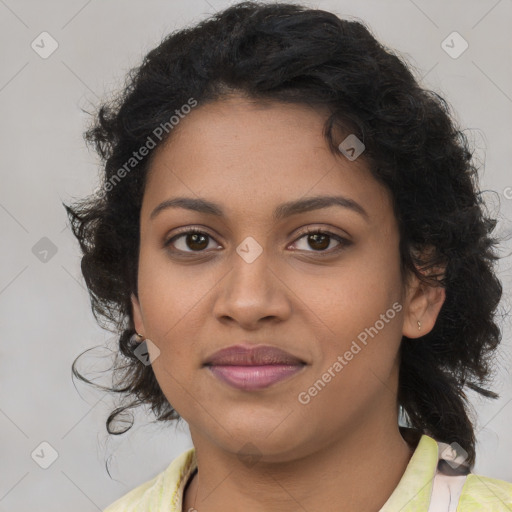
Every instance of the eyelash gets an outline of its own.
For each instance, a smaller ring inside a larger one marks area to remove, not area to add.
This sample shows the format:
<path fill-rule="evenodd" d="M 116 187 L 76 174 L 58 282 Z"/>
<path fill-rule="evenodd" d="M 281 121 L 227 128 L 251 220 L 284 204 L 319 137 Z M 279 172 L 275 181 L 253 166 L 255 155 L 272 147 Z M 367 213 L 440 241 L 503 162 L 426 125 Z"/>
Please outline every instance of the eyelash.
<path fill-rule="evenodd" d="M 316 228 L 306 228 L 305 232 L 299 235 L 295 242 L 308 235 L 315 234 L 325 235 L 335 240 L 340 244 L 337 248 L 329 250 L 313 251 L 315 250 L 308 251 L 320 256 L 330 256 L 342 250 L 353 243 L 347 239 L 328 231 L 326 231 Z M 172 245 L 173 242 L 182 237 L 191 234 L 199 234 L 204 235 L 210 239 L 216 240 L 212 236 L 207 233 L 196 228 L 187 228 L 174 235 L 169 239 L 164 242 L 164 247 L 168 247 Z M 184 254 L 193 254 L 195 253 L 200 254 L 206 252 L 205 250 L 201 251 L 182 251 L 178 249 L 170 249 L 174 252 L 180 252 Z"/>

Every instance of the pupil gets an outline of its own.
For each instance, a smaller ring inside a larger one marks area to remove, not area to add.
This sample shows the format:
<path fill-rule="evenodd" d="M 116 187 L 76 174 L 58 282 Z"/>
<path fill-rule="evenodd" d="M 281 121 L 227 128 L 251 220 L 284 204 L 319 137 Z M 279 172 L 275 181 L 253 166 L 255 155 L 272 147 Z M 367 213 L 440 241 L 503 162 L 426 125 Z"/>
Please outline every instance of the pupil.
<path fill-rule="evenodd" d="M 318 234 L 314 234 L 310 235 L 310 239 L 313 239 L 313 243 L 318 243 L 318 239 L 324 239 L 324 243 L 327 239 L 328 237 L 327 235 L 316 233 Z M 318 248 L 322 249 L 325 249 L 329 244 L 328 240 L 326 245 L 325 243 L 320 247 Z"/>
<path fill-rule="evenodd" d="M 194 233 L 188 236 L 192 239 L 192 244 L 197 244 L 197 242 L 200 246 L 199 249 L 203 249 L 207 246 L 207 242 L 205 245 L 206 238 L 204 235 L 196 233 Z M 200 238 L 204 239 L 203 240 L 203 244 L 202 244 L 197 240 Z M 190 247 L 190 245 L 188 246 L 192 249 L 194 249 L 194 247 Z"/>
<path fill-rule="evenodd" d="M 314 248 L 319 249 L 323 249 L 327 248 L 329 244 L 327 235 L 316 233 L 318 234 L 310 234 L 309 238 L 313 245 L 309 244 Z M 204 249 L 207 245 L 206 241 L 206 237 L 201 234 L 195 233 L 189 235 L 189 241 L 192 242 L 188 245 L 192 249 Z M 199 247 L 192 247 L 193 244 L 199 245 Z M 319 244 L 319 246 L 314 247 L 315 244 Z M 198 241 L 202 238 L 202 242 Z"/>

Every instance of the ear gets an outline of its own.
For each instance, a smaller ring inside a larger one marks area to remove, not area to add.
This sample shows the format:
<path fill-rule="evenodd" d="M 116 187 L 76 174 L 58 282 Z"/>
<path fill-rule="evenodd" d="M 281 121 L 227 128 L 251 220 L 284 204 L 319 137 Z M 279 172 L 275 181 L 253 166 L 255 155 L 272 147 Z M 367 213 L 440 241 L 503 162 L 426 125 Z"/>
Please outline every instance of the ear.
<path fill-rule="evenodd" d="M 409 338 L 418 338 L 430 332 L 434 326 L 440 310 L 446 298 L 445 288 L 439 285 L 429 285 L 421 282 L 415 274 L 411 274 L 407 287 L 406 299 L 404 306 L 404 321 L 402 334 Z M 421 326 L 417 323 L 420 322 Z"/>
<path fill-rule="evenodd" d="M 131 295 L 132 310 L 134 322 L 134 327 L 135 325 L 136 332 L 144 336 L 145 334 L 145 329 L 144 325 L 142 312 L 139 301 L 133 292 Z"/>

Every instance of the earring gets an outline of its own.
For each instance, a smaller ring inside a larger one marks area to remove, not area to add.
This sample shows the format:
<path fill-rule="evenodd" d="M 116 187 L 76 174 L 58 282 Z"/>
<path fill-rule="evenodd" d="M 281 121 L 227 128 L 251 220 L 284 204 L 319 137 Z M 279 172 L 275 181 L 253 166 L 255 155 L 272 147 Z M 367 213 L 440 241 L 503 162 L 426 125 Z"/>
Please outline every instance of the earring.
<path fill-rule="evenodd" d="M 132 343 L 142 343 L 140 342 L 144 341 L 144 336 L 136 332 L 136 333 L 132 335 L 131 340 Z"/>
<path fill-rule="evenodd" d="M 417 323 L 418 325 L 418 330 L 421 330 L 421 323 L 418 319 Z"/>

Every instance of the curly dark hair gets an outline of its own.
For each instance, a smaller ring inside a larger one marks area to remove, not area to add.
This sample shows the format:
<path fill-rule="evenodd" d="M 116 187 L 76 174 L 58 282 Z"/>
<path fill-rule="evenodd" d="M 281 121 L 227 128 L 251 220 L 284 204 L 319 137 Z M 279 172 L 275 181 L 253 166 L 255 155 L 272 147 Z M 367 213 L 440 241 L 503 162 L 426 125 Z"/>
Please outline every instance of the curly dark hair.
<path fill-rule="evenodd" d="M 84 137 L 101 156 L 104 171 L 101 189 L 65 209 L 83 254 L 81 268 L 90 294 L 92 310 L 97 321 L 113 323 L 120 343 L 112 373 L 119 379 L 108 391 L 123 395 L 121 403 L 109 416 L 106 423 L 108 434 L 122 434 L 133 426 L 116 432 L 110 426 L 119 415 L 142 404 L 150 406 L 158 421 L 181 419 L 160 388 L 150 365 L 145 366 L 133 352 L 136 346 L 130 296 L 137 293 L 140 209 L 152 153 L 125 166 L 150 139 L 159 145 L 173 135 L 168 120 L 193 98 L 199 106 L 236 94 L 257 100 L 305 104 L 329 109 L 323 132 L 331 151 L 340 154 L 333 137 L 336 127 L 355 134 L 366 145 L 363 157 L 374 177 L 391 191 L 394 211 L 399 225 L 402 276 L 414 274 L 427 285 L 444 287 L 447 295 L 432 331 L 415 342 L 403 337 L 401 344 L 398 401 L 410 427 L 446 443 L 458 442 L 468 453 L 467 464 L 472 467 L 475 461 L 475 434 L 465 387 L 495 399 L 499 395 L 484 388 L 492 378 L 492 357 L 502 338 L 495 316 L 503 289 L 494 269 L 498 238 L 490 236 L 497 222 L 486 211 L 466 134 L 458 128 L 447 102 L 436 92 L 421 88 L 402 56 L 378 42 L 364 22 L 341 19 L 329 12 L 286 3 L 264 4 L 243 1 L 193 26 L 172 33 L 146 55 L 141 65 L 130 71 L 124 89 L 113 99 L 101 105 Z M 154 137 L 160 126 L 166 126 L 164 137 Z M 76 370 L 76 359 L 72 368 L 74 375 L 92 384 Z M 441 273 L 427 272 L 443 268 Z"/>

